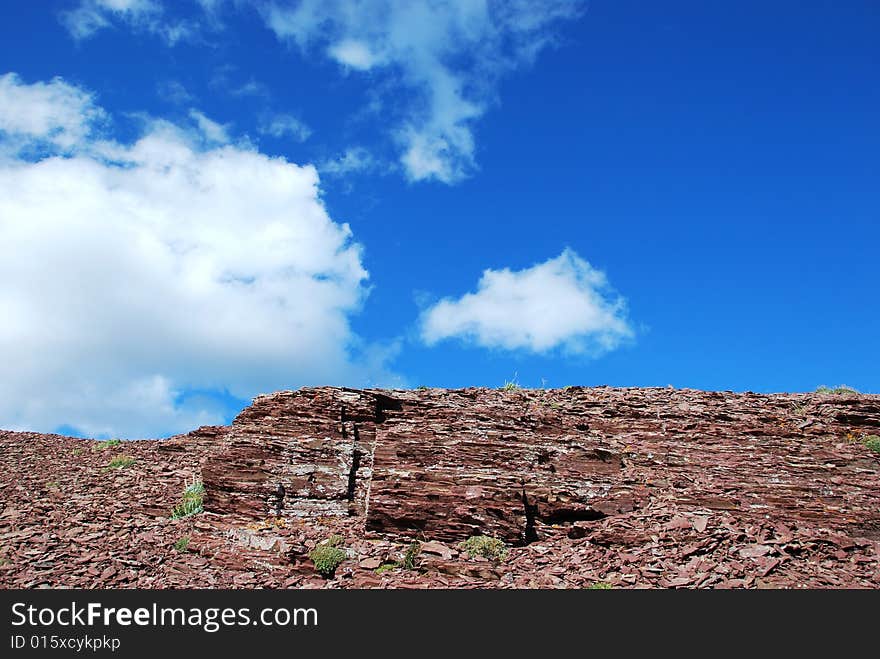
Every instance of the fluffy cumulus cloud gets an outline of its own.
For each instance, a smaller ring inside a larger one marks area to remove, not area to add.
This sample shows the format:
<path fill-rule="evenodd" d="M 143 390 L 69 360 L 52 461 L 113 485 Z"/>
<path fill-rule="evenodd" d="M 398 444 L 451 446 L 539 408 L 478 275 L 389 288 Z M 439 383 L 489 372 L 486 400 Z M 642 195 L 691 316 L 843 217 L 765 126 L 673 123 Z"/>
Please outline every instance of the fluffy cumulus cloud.
<path fill-rule="evenodd" d="M 0 153 L 0 294 L 0 358 L 5 376 L 0 379 L 0 427 L 50 430 L 64 423 L 86 432 L 144 436 L 189 429 L 200 423 L 220 421 L 217 411 L 186 392 L 224 390 L 238 397 L 315 382 L 365 383 L 383 364 L 365 348 L 361 359 L 352 356 L 359 343 L 349 325 L 350 315 L 358 310 L 366 293 L 367 272 L 348 226 L 332 221 L 321 202 L 316 169 L 261 154 L 248 145 L 218 144 L 215 137 L 159 121 L 148 122 L 141 137 L 129 145 L 100 140 L 94 127 L 102 115 L 89 94 L 60 80 L 31 84 L 6 75 L 0 85 L 0 143 L 18 146 Z M 27 141 L 51 144 L 54 139 L 63 149 L 35 151 L 18 147 Z"/>
<path fill-rule="evenodd" d="M 549 0 L 538 3 L 522 0 L 439 0 L 432 2 L 399 2 L 395 0 L 300 0 L 296 2 L 276 0 L 258 4 L 267 23 L 279 38 L 290 41 L 307 53 L 323 53 L 348 71 L 384 77 L 381 87 L 398 93 L 402 87 L 410 97 L 394 130 L 404 170 L 411 180 L 436 179 L 450 184 L 468 175 L 476 167 L 474 125 L 493 103 L 498 78 L 523 65 L 529 64 L 545 46 L 553 41 L 553 30 L 560 21 L 578 16 L 582 4 L 576 0 Z"/>
<path fill-rule="evenodd" d="M 478 283 L 476 292 L 467 294 L 457 299 L 444 299 L 425 311 L 422 317 L 421 330 L 423 340 L 430 345 L 449 338 L 458 338 L 484 347 L 544 353 L 556 349 L 573 354 L 594 356 L 615 348 L 634 335 L 627 318 L 625 301 L 611 290 L 604 273 L 595 269 L 569 248 L 559 256 L 526 269 L 515 271 L 509 269 L 484 271 Z"/>
<path fill-rule="evenodd" d="M 70 149 L 83 140 L 96 124 L 106 118 L 103 110 L 96 105 L 91 94 L 59 79 L 27 85 L 14 73 L 0 74 L 0 137 L 6 150 L 16 147 L 47 145 L 62 149 Z"/>

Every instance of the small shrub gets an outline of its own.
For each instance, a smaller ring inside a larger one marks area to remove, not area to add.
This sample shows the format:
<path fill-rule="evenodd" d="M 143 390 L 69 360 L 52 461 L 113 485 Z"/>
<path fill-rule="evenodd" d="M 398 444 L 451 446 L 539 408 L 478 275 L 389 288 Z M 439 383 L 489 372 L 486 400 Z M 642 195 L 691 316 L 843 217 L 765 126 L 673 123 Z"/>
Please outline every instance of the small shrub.
<path fill-rule="evenodd" d="M 172 519 L 180 519 L 203 512 L 203 505 L 205 490 L 203 483 L 199 481 L 195 481 L 184 489 L 183 495 L 181 500 L 174 508 L 171 515 Z"/>
<path fill-rule="evenodd" d="M 862 443 L 870 450 L 876 453 L 880 453 L 880 436 L 876 435 L 867 435 L 862 438 Z"/>
<path fill-rule="evenodd" d="M 95 446 L 95 450 L 103 450 L 121 445 L 121 440 L 117 439 L 111 439 L 99 442 Z"/>
<path fill-rule="evenodd" d="M 78 456 L 82 455 L 84 451 L 82 448 L 78 447 L 74 448 L 72 452 L 74 456 Z"/>
<path fill-rule="evenodd" d="M 816 393 L 830 395 L 830 394 L 837 395 L 855 395 L 860 393 L 855 389 L 846 385 L 840 385 L 836 387 L 830 387 L 823 385 L 816 388 Z"/>
<path fill-rule="evenodd" d="M 111 459 L 107 466 L 108 469 L 119 469 L 126 468 L 132 465 L 136 460 L 129 456 L 122 455 L 118 455 Z"/>
<path fill-rule="evenodd" d="M 427 391 L 428 389 L 428 387 L 424 385 L 421 385 L 417 387 L 418 392 L 419 391 Z"/>
<path fill-rule="evenodd" d="M 308 555 L 312 561 L 317 572 L 326 579 L 330 579 L 334 577 L 337 568 L 347 557 L 346 552 L 337 545 L 342 543 L 336 541 L 337 538 L 341 540 L 341 536 L 335 535 L 331 538 L 315 547 Z"/>
<path fill-rule="evenodd" d="M 606 582 L 599 581 L 592 584 L 587 587 L 587 589 L 594 590 L 602 590 L 611 589 L 614 587 L 610 583 Z"/>
<path fill-rule="evenodd" d="M 183 536 L 174 543 L 174 549 L 179 552 L 183 553 L 188 551 L 190 540 L 190 536 Z"/>
<path fill-rule="evenodd" d="M 417 541 L 413 541 L 407 548 L 403 558 L 399 566 L 408 570 L 412 570 L 416 568 L 418 556 L 421 551 L 421 544 Z"/>
<path fill-rule="evenodd" d="M 459 549 L 468 553 L 471 558 L 481 556 L 496 561 L 504 560 L 507 553 L 507 549 L 503 541 L 499 539 L 482 535 L 480 536 L 474 536 L 459 544 Z"/>

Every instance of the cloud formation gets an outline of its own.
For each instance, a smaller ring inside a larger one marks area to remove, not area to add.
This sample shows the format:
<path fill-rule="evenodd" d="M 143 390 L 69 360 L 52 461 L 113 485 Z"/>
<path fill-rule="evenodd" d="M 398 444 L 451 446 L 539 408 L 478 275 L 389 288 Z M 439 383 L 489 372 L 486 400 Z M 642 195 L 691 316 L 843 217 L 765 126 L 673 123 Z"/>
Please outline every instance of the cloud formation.
<path fill-rule="evenodd" d="M 14 72 L 0 76 L 0 135 L 7 150 L 26 146 L 49 145 L 59 149 L 68 150 L 81 143 L 97 124 L 106 118 L 104 111 L 96 105 L 92 94 L 69 84 L 58 78 L 48 82 L 38 82 L 26 86 Z"/>
<path fill-rule="evenodd" d="M 276 138 L 289 138 L 298 142 L 302 142 L 308 139 L 312 133 L 311 129 L 302 121 L 291 114 L 279 113 L 263 117 L 258 127 L 259 132 Z"/>
<path fill-rule="evenodd" d="M 318 169 L 322 175 L 335 176 L 341 176 L 353 173 L 360 173 L 377 170 L 381 166 L 380 162 L 366 149 L 362 147 L 350 147 L 341 154 L 334 158 L 324 160 L 317 165 Z"/>
<path fill-rule="evenodd" d="M 545 353 L 558 348 L 572 354 L 595 356 L 613 349 L 635 335 L 627 319 L 625 300 L 612 291 L 604 274 L 594 268 L 569 248 L 557 257 L 523 270 L 485 270 L 478 283 L 476 292 L 468 293 L 457 299 L 446 298 L 426 310 L 421 318 L 421 337 L 429 346 L 445 339 L 458 338 L 482 347 Z"/>
<path fill-rule="evenodd" d="M 183 39 L 193 36 L 197 30 L 197 26 L 183 21 L 174 22 L 167 19 L 163 6 L 159 0 L 80 0 L 79 4 L 72 9 L 62 12 L 59 17 L 62 23 L 74 39 L 81 40 L 88 39 L 100 31 L 121 23 L 135 30 L 157 34 L 172 45 Z"/>
<path fill-rule="evenodd" d="M 349 226 L 332 221 L 321 202 L 316 169 L 262 154 L 245 145 L 217 144 L 214 126 L 200 121 L 202 132 L 158 120 L 147 122 L 141 137 L 129 145 L 100 140 L 93 127 L 103 115 L 90 94 L 61 80 L 26 85 L 16 75 L 0 78 L 0 145 L 45 145 L 36 158 L 32 149 L 4 149 L 0 158 L 0 241 L 5 249 L 0 265 L 0 355 L 6 375 L 0 379 L 0 427 L 51 430 L 64 423 L 85 432 L 145 436 L 189 429 L 200 423 L 220 421 L 220 413 L 183 392 L 223 390 L 243 399 L 264 391 L 323 382 L 362 384 L 385 375 L 374 356 L 352 357 L 359 342 L 348 322 L 364 301 L 368 276 Z"/>
<path fill-rule="evenodd" d="M 469 175 L 476 168 L 474 123 L 485 114 L 495 100 L 497 82 L 503 75 L 532 62 L 539 52 L 554 40 L 554 29 L 559 22 L 579 16 L 582 4 L 575 0 L 549 0 L 539 3 L 522 0 L 444 0 L 408 3 L 391 0 L 301 0 L 297 2 L 274 0 L 258 5 L 267 24 L 279 38 L 291 42 L 306 53 L 322 52 L 347 70 L 381 77 L 388 90 L 404 91 L 409 97 L 392 133 L 400 149 L 400 160 L 410 181 L 434 179 L 451 184 Z"/>

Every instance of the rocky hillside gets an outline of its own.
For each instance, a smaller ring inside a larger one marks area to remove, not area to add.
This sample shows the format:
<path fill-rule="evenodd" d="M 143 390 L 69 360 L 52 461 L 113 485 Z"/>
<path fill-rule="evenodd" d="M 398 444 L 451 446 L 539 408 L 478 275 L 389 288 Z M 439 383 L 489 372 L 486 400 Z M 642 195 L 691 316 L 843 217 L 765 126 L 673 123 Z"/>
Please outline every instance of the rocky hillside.
<path fill-rule="evenodd" d="M 850 393 L 761 395 L 666 389 L 571 388 L 562 390 L 361 390 L 313 388 L 258 397 L 229 427 L 207 427 L 173 439 L 106 443 L 33 433 L 0 432 L 0 587 L 494 587 L 880 587 L 880 437 L 880 396 Z M 203 512 L 172 520 L 172 509 L 188 501 L 203 504 Z"/>

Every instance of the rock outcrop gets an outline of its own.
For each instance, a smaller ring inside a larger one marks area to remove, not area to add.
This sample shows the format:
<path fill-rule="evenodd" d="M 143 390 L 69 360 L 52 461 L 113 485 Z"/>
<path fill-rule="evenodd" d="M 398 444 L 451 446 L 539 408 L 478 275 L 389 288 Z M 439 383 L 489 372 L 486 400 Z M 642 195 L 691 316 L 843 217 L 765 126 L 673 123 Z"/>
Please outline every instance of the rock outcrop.
<path fill-rule="evenodd" d="M 693 392 L 659 389 L 572 388 L 561 391 L 438 390 L 389 392 L 320 388 L 261 396 L 231 424 L 224 449 L 211 456 L 203 467 L 210 511 L 261 517 L 272 515 L 302 517 L 341 515 L 359 517 L 367 531 L 451 542 L 484 533 L 521 546 L 539 538 L 548 530 L 643 508 L 657 492 L 672 493 L 681 505 L 734 511 L 743 516 L 819 521 L 830 527 L 873 534 L 880 526 L 876 459 L 866 454 L 841 456 L 838 444 L 850 435 L 880 430 L 880 402 L 874 397 L 816 397 Z"/>
<path fill-rule="evenodd" d="M 52 435 L 0 431 L 0 572 L 0 587 L 535 587 L 586 587 L 601 581 L 617 587 L 880 587 L 880 456 L 870 448 L 870 437 L 880 435 L 880 396 L 851 394 L 759 394 L 665 389 L 573 388 L 562 390 L 363 390 L 316 388 L 260 396 L 228 426 L 203 428 L 174 438 L 107 444 Z M 308 552 L 333 534 L 341 536 L 347 557 L 329 582 L 316 574 Z M 171 511 L 189 483 L 201 479 L 206 487 L 205 513 L 172 520 Z M 501 539 L 509 548 L 503 561 L 471 557 L 458 543 L 477 534 Z M 422 543 L 413 570 L 398 567 L 412 540 Z"/>

